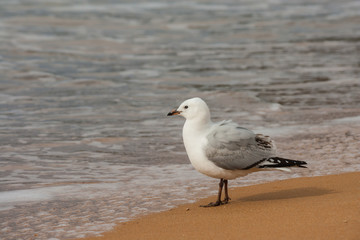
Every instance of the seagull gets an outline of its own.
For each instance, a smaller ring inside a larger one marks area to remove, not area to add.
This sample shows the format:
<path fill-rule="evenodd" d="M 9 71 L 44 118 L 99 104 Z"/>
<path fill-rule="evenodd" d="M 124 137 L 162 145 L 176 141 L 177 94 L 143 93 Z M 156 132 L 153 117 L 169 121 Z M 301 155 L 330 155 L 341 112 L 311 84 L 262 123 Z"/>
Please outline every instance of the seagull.
<path fill-rule="evenodd" d="M 257 134 L 250 130 L 242 127 L 230 120 L 226 120 L 215 123 L 211 121 L 210 110 L 206 103 L 200 97 L 195 97 L 184 101 L 178 108 L 169 112 L 166 116 L 180 115 L 186 119 L 183 128 L 183 140 L 187 154 L 192 165 L 199 172 L 210 177 L 220 179 L 218 194 L 216 202 L 212 202 L 207 205 L 201 205 L 201 207 L 212 207 L 226 204 L 231 200 L 228 193 L 228 181 L 258 171 L 275 169 L 279 170 L 290 171 L 288 167 L 295 167 L 306 168 L 306 162 L 277 157 L 276 152 L 276 147 L 274 141 L 268 136 Z M 225 196 L 223 201 L 221 198 L 223 187 Z"/>

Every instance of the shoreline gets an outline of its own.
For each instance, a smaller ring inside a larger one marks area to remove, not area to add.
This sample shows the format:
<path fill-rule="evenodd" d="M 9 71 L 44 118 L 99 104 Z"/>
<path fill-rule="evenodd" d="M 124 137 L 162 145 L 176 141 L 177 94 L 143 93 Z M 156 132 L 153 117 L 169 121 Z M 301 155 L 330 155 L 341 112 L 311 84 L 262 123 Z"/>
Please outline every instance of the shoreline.
<path fill-rule="evenodd" d="M 105 232 L 100 236 L 81 238 L 82 240 L 127 239 L 213 239 L 217 238 L 234 239 L 304 239 L 308 238 L 315 239 L 357 239 L 360 235 L 360 172 L 353 172 L 344 174 L 313 177 L 307 177 L 283 180 L 262 184 L 243 187 L 229 188 L 229 194 L 232 199 L 229 204 L 213 208 L 202 208 L 198 206 L 215 200 L 216 196 L 205 198 L 193 203 L 181 205 L 167 211 L 146 215 L 127 222 L 119 223 L 111 231 Z"/>

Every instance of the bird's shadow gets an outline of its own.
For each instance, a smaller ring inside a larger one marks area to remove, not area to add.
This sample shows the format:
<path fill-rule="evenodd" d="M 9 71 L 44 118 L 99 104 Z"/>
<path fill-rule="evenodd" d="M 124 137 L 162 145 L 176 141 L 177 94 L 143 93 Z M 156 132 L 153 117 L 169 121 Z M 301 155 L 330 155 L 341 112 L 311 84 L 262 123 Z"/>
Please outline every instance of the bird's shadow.
<path fill-rule="evenodd" d="M 301 198 L 306 197 L 319 196 L 334 193 L 334 191 L 329 189 L 312 187 L 305 187 L 303 188 L 288 189 L 277 191 L 269 192 L 252 195 L 236 199 L 238 200 L 236 201 L 243 201 L 247 202 L 256 201 L 262 201 L 279 200 L 284 199 Z"/>

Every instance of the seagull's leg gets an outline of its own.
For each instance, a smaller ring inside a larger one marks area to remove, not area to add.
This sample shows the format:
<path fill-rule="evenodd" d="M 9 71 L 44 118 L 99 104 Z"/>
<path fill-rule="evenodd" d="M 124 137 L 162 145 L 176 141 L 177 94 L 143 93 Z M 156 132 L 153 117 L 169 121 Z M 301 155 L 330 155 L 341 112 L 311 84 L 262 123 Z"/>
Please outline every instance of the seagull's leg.
<path fill-rule="evenodd" d="M 223 202 L 221 203 L 225 204 L 229 202 L 230 199 L 231 201 L 231 199 L 228 194 L 228 180 L 224 180 L 224 185 L 225 185 L 224 187 L 225 197 Z"/>
<path fill-rule="evenodd" d="M 215 206 L 217 206 L 221 204 L 221 199 L 222 191 L 224 183 L 224 179 L 220 179 L 219 185 L 218 196 L 217 201 L 214 203 L 218 205 Z"/>
<path fill-rule="evenodd" d="M 218 196 L 217 200 L 216 202 L 212 202 L 207 205 L 199 205 L 202 207 L 211 207 L 218 206 L 222 204 L 223 204 L 221 200 L 221 196 L 224 183 L 224 179 L 220 179 L 219 185 Z"/>

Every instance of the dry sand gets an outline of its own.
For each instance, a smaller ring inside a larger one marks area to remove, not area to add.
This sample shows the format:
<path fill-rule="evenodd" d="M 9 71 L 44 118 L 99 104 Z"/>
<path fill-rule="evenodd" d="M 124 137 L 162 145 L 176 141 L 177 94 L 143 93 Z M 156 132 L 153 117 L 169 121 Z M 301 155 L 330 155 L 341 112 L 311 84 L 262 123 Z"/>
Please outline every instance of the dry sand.
<path fill-rule="evenodd" d="M 360 239 L 360 172 L 317 177 L 292 179 L 245 187 L 230 189 L 230 196 L 232 200 L 229 204 L 213 208 L 202 208 L 198 206 L 215 200 L 215 196 L 201 200 L 193 204 L 186 204 L 164 212 L 152 214 L 125 223 L 121 223 L 111 231 L 104 233 L 102 237 L 86 238 L 87 240 L 138 239 L 144 240 L 153 239 L 241 239 L 351 239 Z"/>

